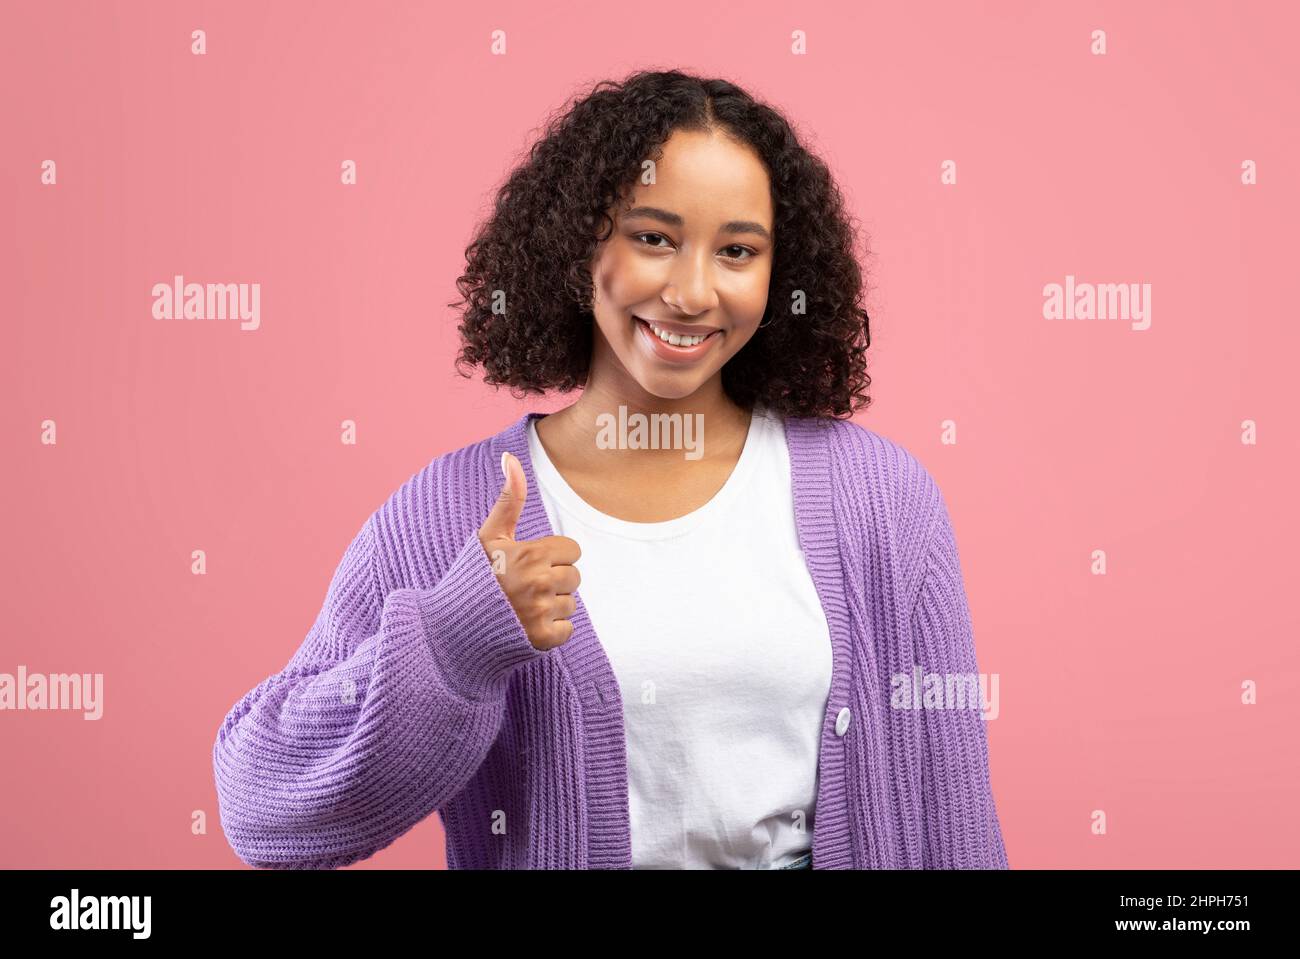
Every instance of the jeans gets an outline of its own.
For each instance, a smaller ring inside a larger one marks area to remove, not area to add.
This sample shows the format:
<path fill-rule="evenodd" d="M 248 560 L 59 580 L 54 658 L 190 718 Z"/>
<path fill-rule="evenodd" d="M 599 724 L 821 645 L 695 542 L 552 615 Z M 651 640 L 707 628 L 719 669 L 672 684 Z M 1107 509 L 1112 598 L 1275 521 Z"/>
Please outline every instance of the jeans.
<path fill-rule="evenodd" d="M 802 856 L 785 866 L 777 868 L 784 869 L 812 869 L 812 853 L 810 851 Z"/>

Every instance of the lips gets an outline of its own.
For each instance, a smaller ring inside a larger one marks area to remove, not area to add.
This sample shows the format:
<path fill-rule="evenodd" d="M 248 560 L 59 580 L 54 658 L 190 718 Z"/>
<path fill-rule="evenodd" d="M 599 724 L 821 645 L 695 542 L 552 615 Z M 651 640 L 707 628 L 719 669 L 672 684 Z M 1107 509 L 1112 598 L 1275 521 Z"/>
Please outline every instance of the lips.
<path fill-rule="evenodd" d="M 718 328 L 709 326 L 685 324 L 667 321 L 651 321 L 641 316 L 633 315 L 634 319 L 648 328 L 652 335 L 659 336 L 655 331 L 656 328 L 670 334 L 686 337 L 702 336 L 706 339 L 722 331 Z"/>
<path fill-rule="evenodd" d="M 664 324 L 660 329 L 683 335 L 703 335 L 703 339 L 691 346 L 676 346 L 659 337 L 644 318 L 633 314 L 632 320 L 636 320 L 637 330 L 652 355 L 668 363 L 693 363 L 712 349 L 722 330 L 715 326 L 698 326 L 693 328 L 684 324 Z"/>

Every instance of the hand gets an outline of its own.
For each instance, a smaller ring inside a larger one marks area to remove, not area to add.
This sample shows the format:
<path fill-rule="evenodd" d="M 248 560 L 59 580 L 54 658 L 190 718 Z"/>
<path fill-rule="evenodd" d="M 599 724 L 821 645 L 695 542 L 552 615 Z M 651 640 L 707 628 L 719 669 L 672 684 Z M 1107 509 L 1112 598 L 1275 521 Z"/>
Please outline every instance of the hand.
<path fill-rule="evenodd" d="M 572 594 L 579 584 L 580 576 L 574 564 L 581 554 L 578 543 L 571 538 L 555 535 L 517 543 L 514 533 L 527 495 L 527 485 L 522 466 L 512 454 L 506 453 L 501 458 L 505 481 L 499 497 L 478 532 L 479 539 L 492 564 L 500 586 L 524 627 L 530 643 L 542 651 L 567 643 L 573 632 L 573 623 L 567 618 L 576 611 L 576 600 Z"/>

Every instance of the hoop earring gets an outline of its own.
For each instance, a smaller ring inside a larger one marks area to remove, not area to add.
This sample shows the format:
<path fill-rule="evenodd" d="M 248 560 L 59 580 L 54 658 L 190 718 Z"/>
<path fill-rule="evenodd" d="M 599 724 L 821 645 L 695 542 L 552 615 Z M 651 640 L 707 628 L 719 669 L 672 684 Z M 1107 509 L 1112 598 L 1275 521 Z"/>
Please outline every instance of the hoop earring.
<path fill-rule="evenodd" d="M 762 323 L 758 324 L 757 330 L 765 327 L 771 325 L 772 320 L 769 316 L 769 319 Z"/>

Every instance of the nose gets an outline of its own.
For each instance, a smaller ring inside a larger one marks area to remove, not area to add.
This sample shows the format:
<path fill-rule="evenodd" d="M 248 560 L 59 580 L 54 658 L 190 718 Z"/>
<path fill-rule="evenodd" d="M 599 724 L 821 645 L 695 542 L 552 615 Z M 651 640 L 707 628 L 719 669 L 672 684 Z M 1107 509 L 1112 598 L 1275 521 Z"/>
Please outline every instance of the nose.
<path fill-rule="evenodd" d="M 713 265 L 710 255 L 703 248 L 695 255 L 679 255 L 674 257 L 668 282 L 663 292 L 663 300 L 684 316 L 695 316 L 709 311 L 718 305 L 718 298 L 713 282 Z"/>

